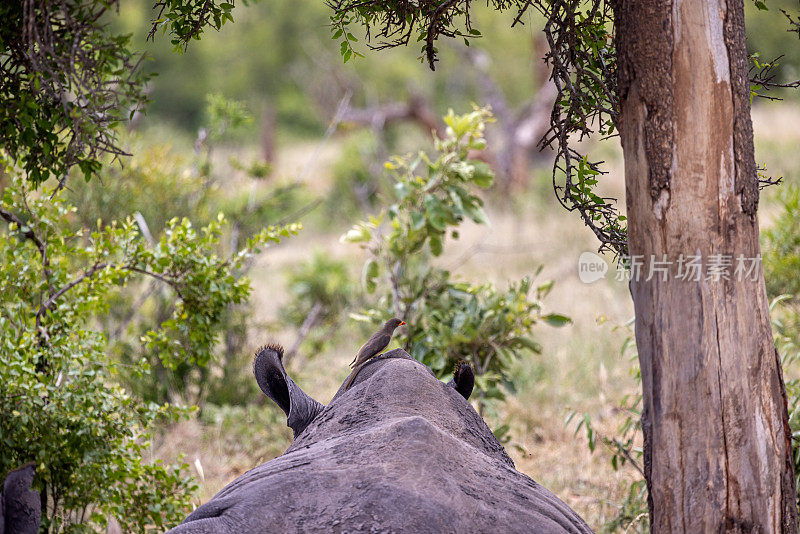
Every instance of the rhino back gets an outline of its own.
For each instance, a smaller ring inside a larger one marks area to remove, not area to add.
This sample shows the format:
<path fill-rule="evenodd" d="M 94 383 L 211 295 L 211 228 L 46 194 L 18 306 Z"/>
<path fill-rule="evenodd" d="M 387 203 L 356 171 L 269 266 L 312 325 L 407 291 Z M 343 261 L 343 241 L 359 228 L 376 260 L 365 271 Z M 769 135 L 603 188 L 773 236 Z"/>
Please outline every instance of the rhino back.
<path fill-rule="evenodd" d="M 396 358 L 376 366 L 354 388 L 338 394 L 283 455 L 242 475 L 188 517 L 174 533 L 327 532 L 558 532 L 591 532 L 578 515 L 551 493 L 513 468 L 513 463 L 478 414 L 463 397 L 431 376 L 427 367 L 407 358 Z"/>

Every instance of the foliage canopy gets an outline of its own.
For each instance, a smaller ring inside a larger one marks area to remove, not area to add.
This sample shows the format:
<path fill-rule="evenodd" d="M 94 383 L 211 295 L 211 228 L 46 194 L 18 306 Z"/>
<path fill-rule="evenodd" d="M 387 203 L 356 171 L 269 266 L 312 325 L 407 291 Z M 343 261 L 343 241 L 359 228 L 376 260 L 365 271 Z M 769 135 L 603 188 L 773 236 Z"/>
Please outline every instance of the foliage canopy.
<path fill-rule="evenodd" d="M 17 2 L 3 2 L 0 6 L 0 98 L 0 144 L 8 161 L 21 167 L 34 186 L 54 176 L 63 184 L 69 170 L 76 164 L 87 178 L 96 173 L 100 166 L 99 158 L 103 153 L 123 154 L 116 141 L 115 126 L 145 102 L 142 86 L 146 80 L 139 70 L 139 58 L 130 47 L 130 37 L 111 32 L 105 18 L 116 1 L 76 0 L 67 2 L 25 0 Z"/>
<path fill-rule="evenodd" d="M 556 155 L 553 167 L 553 186 L 559 202 L 567 211 L 576 211 L 602 244 L 599 250 L 607 250 L 619 256 L 627 255 L 627 222 L 616 206 L 616 199 L 603 196 L 599 191 L 599 177 L 603 174 L 602 161 L 590 158 L 576 144 L 593 134 L 605 138 L 616 136 L 619 129 L 618 78 L 618 62 L 616 47 L 614 3 L 606 0 L 491 0 L 487 6 L 497 11 L 515 12 L 512 26 L 525 23 L 525 14 L 533 10 L 544 18 L 544 33 L 549 49 L 544 58 L 551 71 L 550 78 L 557 90 L 548 130 L 540 142 L 541 148 L 554 148 Z M 364 26 L 370 47 L 377 49 L 406 45 L 413 41 L 422 43 L 422 53 L 430 68 L 434 69 L 437 58 L 436 42 L 439 37 L 460 37 L 469 45 L 472 39 L 481 37 L 481 31 L 473 27 L 471 14 L 472 0 L 457 0 L 408 2 L 403 0 L 327 0 L 332 10 L 331 25 L 334 38 L 341 40 L 341 52 L 345 60 L 359 53 L 354 48 L 357 40 L 349 29 L 354 25 Z M 763 61 L 769 72 L 755 71 L 753 85 L 760 90 L 797 85 L 776 83 L 772 72 L 777 65 Z M 791 30 L 800 34 L 800 18 L 781 8 Z M 767 10 L 765 2 L 754 1 L 758 10 Z"/>
<path fill-rule="evenodd" d="M 117 126 L 143 107 L 147 100 L 145 86 L 149 78 L 140 68 L 142 56 L 131 48 L 131 36 L 115 32 L 108 19 L 119 4 L 119 0 L 23 0 L 16 2 L 3 2 L 0 6 L 0 67 L 0 143 L 2 159 L 21 168 L 32 185 L 38 185 L 53 177 L 63 186 L 71 168 L 77 165 L 87 180 L 99 171 L 103 154 L 124 155 L 117 138 Z M 182 51 L 191 39 L 198 39 L 207 26 L 217 29 L 232 19 L 233 2 L 178 0 L 166 0 L 153 3 L 159 15 L 153 22 L 151 37 L 160 29 L 171 34 L 175 48 Z"/>

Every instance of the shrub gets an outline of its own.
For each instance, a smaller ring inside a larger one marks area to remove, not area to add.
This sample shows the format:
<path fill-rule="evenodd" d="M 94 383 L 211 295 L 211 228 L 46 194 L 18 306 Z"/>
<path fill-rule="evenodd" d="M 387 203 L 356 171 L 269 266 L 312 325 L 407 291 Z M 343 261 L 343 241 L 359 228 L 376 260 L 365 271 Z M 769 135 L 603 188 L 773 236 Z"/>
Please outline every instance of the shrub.
<path fill-rule="evenodd" d="M 108 311 L 97 317 L 109 342 L 109 351 L 120 364 L 122 382 L 135 394 L 145 400 L 155 402 L 179 401 L 201 405 L 207 400 L 218 403 L 246 401 L 255 391 L 251 376 L 243 371 L 250 356 L 245 349 L 252 311 L 241 290 L 249 287 L 245 275 L 251 264 L 250 254 L 237 258 L 237 251 L 254 238 L 258 240 L 264 225 L 285 218 L 297 209 L 302 200 L 299 186 L 267 183 L 258 165 L 240 168 L 234 178 L 212 163 L 217 160 L 210 156 L 216 144 L 250 119 L 243 104 L 216 95 L 208 97 L 206 113 L 208 120 L 207 134 L 198 141 L 196 154 L 186 157 L 164 146 L 148 146 L 134 138 L 130 139 L 131 149 L 136 155 L 126 160 L 125 166 L 107 165 L 100 170 L 101 183 L 72 180 L 68 197 L 81 208 L 72 215 L 75 230 L 107 225 L 133 216 L 139 230 L 154 249 L 176 247 L 190 233 L 202 243 L 202 258 L 214 258 L 207 266 L 210 270 L 226 262 L 231 264 L 230 278 L 210 279 L 193 298 L 209 299 L 219 286 L 240 296 L 214 309 L 213 326 L 202 330 L 225 344 L 210 344 L 200 359 L 183 356 L 167 361 L 163 355 L 186 345 L 185 332 L 178 331 L 183 321 L 173 316 L 176 288 L 153 279 L 133 282 L 108 298 Z M 153 372 L 141 378 L 126 370 L 136 367 L 143 358 Z M 151 340 L 154 331 L 164 331 L 170 342 Z M 206 226 L 213 235 L 196 235 L 195 226 Z M 221 225 L 216 217 L 221 211 L 232 223 Z M 291 225 L 274 230 L 295 232 L 300 226 Z M 248 187 L 229 187 L 233 180 Z"/>
<path fill-rule="evenodd" d="M 182 465 L 165 465 L 144 460 L 155 423 L 173 421 L 188 411 L 170 404 L 140 401 L 118 384 L 122 372 L 133 379 L 148 376 L 149 364 L 142 359 L 123 366 L 108 357 L 107 337 L 97 330 L 93 317 L 104 315 L 118 289 L 138 283 L 144 276 L 168 287 L 174 303 L 165 320 L 145 334 L 141 342 L 169 368 L 188 362 L 203 366 L 211 359 L 223 311 L 232 303 L 243 302 L 250 292 L 247 280 L 233 276 L 236 268 L 263 245 L 295 232 L 293 227 L 265 230 L 247 241 L 247 247 L 225 260 L 215 254 L 224 218 L 197 231 L 187 220 L 170 220 L 162 237 L 151 245 L 141 238 L 134 221 L 111 222 L 91 232 L 73 228 L 68 220 L 77 210 L 46 189 L 36 194 L 26 191 L 20 179 L 3 192 L 0 215 L 9 227 L 0 234 L 0 289 L 4 297 L 0 315 L 0 436 L 4 451 L 0 458 L 0 474 L 31 460 L 37 467 L 35 486 L 47 499 L 43 525 L 54 532 L 103 528 L 109 515 L 129 531 L 162 531 L 180 521 L 189 510 L 189 499 L 195 486 Z"/>
<path fill-rule="evenodd" d="M 367 291 L 379 297 L 375 305 L 356 317 L 364 321 L 381 322 L 393 315 L 406 321 L 408 327 L 397 336 L 408 352 L 431 368 L 441 378 L 450 374 L 458 360 L 469 360 L 475 368 L 479 407 L 482 411 L 491 399 L 504 399 L 502 384 L 509 382 L 508 368 L 517 358 L 540 351 L 539 346 L 531 337 L 533 326 L 541 320 L 560 326 L 570 320 L 559 314 L 543 315 L 541 300 L 551 288 L 551 282 L 535 287 L 528 277 L 502 291 L 490 283 L 476 284 L 454 280 L 451 272 L 432 264 L 432 257 L 441 256 L 446 239 L 458 239 L 457 226 L 467 218 L 481 225 L 487 223 L 482 201 L 474 192 L 475 188 L 489 188 L 493 182 L 493 175 L 485 163 L 470 159 L 470 152 L 485 148 L 483 131 L 491 116 L 486 109 L 476 109 L 470 113 L 458 116 L 451 111 L 444 119 L 448 126 L 446 138 L 435 140 L 436 158 L 420 153 L 413 157 L 394 157 L 386 165 L 395 181 L 395 202 L 379 214 L 357 225 L 343 236 L 343 240 L 360 244 L 371 254 L 363 269 L 363 280 Z"/>
<path fill-rule="evenodd" d="M 355 288 L 346 263 L 329 257 L 324 252 L 316 251 L 310 260 L 294 268 L 288 275 L 288 285 L 291 299 L 281 312 L 283 319 L 298 330 L 298 339 L 285 355 L 284 361 L 288 361 L 299 348 L 298 343 L 305 343 L 309 355 L 317 354 L 323 350 L 334 337 L 344 318 L 344 312 L 354 299 Z"/>

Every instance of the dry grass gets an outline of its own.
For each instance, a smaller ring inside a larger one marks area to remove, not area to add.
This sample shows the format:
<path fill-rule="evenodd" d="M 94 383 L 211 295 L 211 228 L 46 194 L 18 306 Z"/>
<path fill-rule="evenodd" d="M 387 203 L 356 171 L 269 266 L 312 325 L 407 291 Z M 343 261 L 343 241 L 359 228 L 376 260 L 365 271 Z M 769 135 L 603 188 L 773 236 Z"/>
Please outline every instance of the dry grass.
<path fill-rule="evenodd" d="M 491 228 L 463 225 L 460 241 L 448 243 L 442 263 L 453 268 L 460 277 L 473 280 L 491 280 L 499 284 L 534 273 L 539 265 L 545 266 L 538 278 L 555 280 L 554 290 L 545 300 L 546 308 L 572 317 L 572 325 L 559 329 L 541 325 L 535 332 L 544 349 L 543 354 L 521 364 L 516 372 L 519 389 L 503 408 L 499 418 L 512 424 L 512 438 L 520 447 L 508 448 L 519 469 L 553 491 L 583 516 L 595 529 L 615 513 L 614 505 L 637 473 L 629 466 L 616 473 L 610 466 L 608 451 L 589 452 L 585 437 L 564 426 L 564 419 L 569 410 L 591 414 L 599 433 L 612 436 L 621 418 L 615 409 L 622 396 L 635 391 L 636 385 L 630 374 L 631 361 L 619 351 L 628 331 L 621 328 L 634 314 L 626 284 L 614 280 L 613 266 L 608 278 L 587 286 L 577 278 L 577 259 L 581 252 L 598 248 L 595 239 L 576 217 L 555 207 L 552 197 L 540 198 L 531 195 L 526 201 L 492 203 L 489 210 Z M 289 432 L 264 427 L 262 440 L 271 442 L 254 458 L 252 445 L 240 444 L 219 427 L 191 421 L 171 428 L 156 453 L 168 459 L 183 451 L 190 463 L 199 458 L 205 476 L 199 501 L 203 501 L 241 473 L 280 452 L 289 443 Z M 364 258 L 357 247 L 337 241 L 344 228 L 326 228 L 308 231 L 263 255 L 252 272 L 256 323 L 274 322 L 286 297 L 284 272 L 308 257 L 315 247 L 351 262 L 356 275 Z M 774 175 L 788 175 L 794 168 L 800 112 L 796 107 L 757 108 L 754 113 L 759 161 L 766 161 Z M 353 334 L 322 355 L 300 357 L 295 363 L 294 378 L 310 395 L 326 403 L 347 374 L 347 363 L 362 340 Z M 337 143 L 333 141 L 321 146 L 295 148 L 283 153 L 276 166 L 279 174 L 304 177 L 313 191 L 322 191 L 330 165 L 337 153 Z M 603 147 L 613 173 L 608 178 L 608 194 L 620 197 L 624 193 L 619 150 Z M 270 338 L 289 343 L 293 334 L 289 331 L 260 331 L 251 338 L 253 348 Z"/>

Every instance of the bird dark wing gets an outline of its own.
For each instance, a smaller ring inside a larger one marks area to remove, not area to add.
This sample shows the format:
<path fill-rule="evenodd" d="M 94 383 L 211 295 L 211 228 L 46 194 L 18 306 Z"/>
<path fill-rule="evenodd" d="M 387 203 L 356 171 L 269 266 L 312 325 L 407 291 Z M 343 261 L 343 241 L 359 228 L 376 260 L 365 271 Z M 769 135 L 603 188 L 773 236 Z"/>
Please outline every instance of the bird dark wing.
<path fill-rule="evenodd" d="M 371 336 L 359 349 L 354 357 L 354 358 L 350 364 L 350 367 L 353 368 L 356 364 L 356 363 L 360 358 L 367 348 L 381 335 L 382 331 L 378 331 Z"/>
<path fill-rule="evenodd" d="M 371 337 L 359 352 L 353 365 L 356 366 L 364 362 L 377 355 L 388 346 L 391 340 L 391 333 L 383 331 L 380 331 Z"/>

